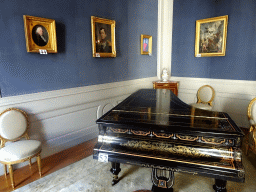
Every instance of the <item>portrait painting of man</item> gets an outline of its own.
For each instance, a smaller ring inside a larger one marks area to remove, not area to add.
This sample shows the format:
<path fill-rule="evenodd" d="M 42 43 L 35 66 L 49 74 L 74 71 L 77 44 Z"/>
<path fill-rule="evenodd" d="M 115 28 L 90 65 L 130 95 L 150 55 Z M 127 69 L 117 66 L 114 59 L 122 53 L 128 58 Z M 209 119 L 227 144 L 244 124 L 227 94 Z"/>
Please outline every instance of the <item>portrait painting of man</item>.
<path fill-rule="evenodd" d="M 115 36 L 115 24 L 116 24 L 115 20 L 113 20 L 91 16 L 91 20 L 92 44 L 92 53 L 93 57 L 116 57 L 116 53 Z"/>
<path fill-rule="evenodd" d="M 28 15 L 23 15 L 24 25 L 25 36 L 27 52 L 40 53 L 40 54 L 45 53 L 57 53 L 57 44 L 56 31 L 56 27 L 55 20 L 46 18 L 30 16 Z"/>
<path fill-rule="evenodd" d="M 39 46 L 43 46 L 47 45 L 49 37 L 48 39 L 48 33 L 44 26 L 40 25 L 35 25 L 32 30 L 32 38 L 35 44 Z"/>
<path fill-rule="evenodd" d="M 95 30 L 96 48 L 96 52 L 103 53 L 110 53 L 112 52 L 111 39 L 111 25 L 100 23 L 95 23 Z"/>

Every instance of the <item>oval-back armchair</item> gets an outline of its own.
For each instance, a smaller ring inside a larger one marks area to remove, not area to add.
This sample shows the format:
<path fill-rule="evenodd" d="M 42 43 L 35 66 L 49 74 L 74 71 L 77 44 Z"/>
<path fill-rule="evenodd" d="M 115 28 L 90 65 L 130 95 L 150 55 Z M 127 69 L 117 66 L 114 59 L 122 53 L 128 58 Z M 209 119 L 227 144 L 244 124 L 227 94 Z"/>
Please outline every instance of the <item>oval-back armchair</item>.
<path fill-rule="evenodd" d="M 15 188 L 14 180 L 13 171 L 12 165 L 14 164 L 21 163 L 25 161 L 29 161 L 29 165 L 31 166 L 31 159 L 36 156 L 37 158 L 39 173 L 41 177 L 41 161 L 40 154 L 42 149 L 41 142 L 36 140 L 29 140 L 28 132 L 29 123 L 27 114 L 23 111 L 19 109 L 15 108 L 9 108 L 0 113 L 0 138 L 1 142 L 0 149 L 0 163 L 4 164 L 5 175 L 7 179 L 7 167 L 8 165 L 12 187 Z"/>
<path fill-rule="evenodd" d="M 255 98 L 251 100 L 248 106 L 248 118 L 250 125 L 250 127 L 248 135 L 246 139 L 246 155 L 248 155 L 248 150 L 252 150 L 256 155 L 256 98 Z"/>
<path fill-rule="evenodd" d="M 213 101 L 215 97 L 215 92 L 213 88 L 209 85 L 204 85 L 199 88 L 197 92 L 197 103 L 190 104 L 194 107 L 206 110 L 212 110 L 213 102 Z"/>

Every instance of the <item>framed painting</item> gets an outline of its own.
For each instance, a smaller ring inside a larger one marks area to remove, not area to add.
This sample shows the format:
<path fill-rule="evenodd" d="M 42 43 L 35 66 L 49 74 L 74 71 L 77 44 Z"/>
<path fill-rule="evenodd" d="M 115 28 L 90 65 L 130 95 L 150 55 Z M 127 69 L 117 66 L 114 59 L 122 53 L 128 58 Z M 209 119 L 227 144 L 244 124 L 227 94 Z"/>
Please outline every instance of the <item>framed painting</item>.
<path fill-rule="evenodd" d="M 144 55 L 151 55 L 152 53 L 152 36 L 147 35 L 143 35 L 142 33 L 141 38 L 141 54 Z"/>
<path fill-rule="evenodd" d="M 23 15 L 24 25 L 26 44 L 27 52 L 41 52 L 41 50 L 47 51 L 47 53 L 57 53 L 56 31 L 56 29 L 55 20 L 37 17 L 25 15 Z"/>
<path fill-rule="evenodd" d="M 228 16 L 226 15 L 224 16 L 223 16 L 211 18 L 199 20 L 196 21 L 196 27 L 195 48 L 195 57 L 204 57 L 221 56 L 225 56 L 226 46 L 227 28 L 228 20 Z"/>
<path fill-rule="evenodd" d="M 91 16 L 91 21 L 92 41 L 92 49 L 93 57 L 116 57 L 115 37 L 115 21 L 113 20 L 106 19 L 93 16 Z"/>

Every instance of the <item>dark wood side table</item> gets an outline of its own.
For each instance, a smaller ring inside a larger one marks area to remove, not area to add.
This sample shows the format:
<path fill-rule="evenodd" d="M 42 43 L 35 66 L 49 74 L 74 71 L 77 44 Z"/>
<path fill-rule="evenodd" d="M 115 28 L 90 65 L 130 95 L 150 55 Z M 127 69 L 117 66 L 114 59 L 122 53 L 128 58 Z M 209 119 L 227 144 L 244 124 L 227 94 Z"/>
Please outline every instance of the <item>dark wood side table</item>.
<path fill-rule="evenodd" d="M 179 82 L 175 81 L 164 81 L 166 82 L 160 81 L 154 81 L 153 84 L 153 88 L 156 89 L 168 89 L 172 91 L 177 97 L 178 95 L 178 90 Z"/>

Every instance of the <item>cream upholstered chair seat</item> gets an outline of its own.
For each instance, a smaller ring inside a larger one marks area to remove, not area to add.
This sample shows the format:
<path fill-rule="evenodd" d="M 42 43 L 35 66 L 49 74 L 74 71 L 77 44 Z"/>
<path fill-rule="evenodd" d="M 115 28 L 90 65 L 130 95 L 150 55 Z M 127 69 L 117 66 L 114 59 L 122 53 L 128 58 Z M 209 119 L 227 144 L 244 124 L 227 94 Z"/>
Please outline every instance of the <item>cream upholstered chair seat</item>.
<path fill-rule="evenodd" d="M 26 113 L 19 109 L 14 108 L 10 108 L 3 111 L 0 115 L 0 138 L 1 142 L 0 149 L 0 163 L 4 164 L 5 174 L 7 178 L 7 165 L 8 165 L 11 181 L 12 187 L 15 188 L 14 179 L 12 165 L 26 161 L 29 161 L 29 165 L 31 166 L 31 160 L 33 157 L 37 157 L 37 161 L 40 175 L 41 177 L 41 159 L 40 155 L 42 148 L 41 142 L 36 140 L 29 140 L 29 136 L 28 136 L 27 132 L 29 125 L 28 117 Z M 23 136 L 26 140 L 22 140 Z"/>
<path fill-rule="evenodd" d="M 23 159 L 26 159 L 41 151 L 42 147 L 41 146 L 41 142 L 36 140 L 22 140 L 24 141 L 20 141 L 14 142 L 1 149 L 0 150 L 0 161 L 5 162 L 12 162 L 19 161 Z"/>
<path fill-rule="evenodd" d="M 201 103 L 194 103 L 190 105 L 193 106 L 193 107 L 202 109 L 207 110 L 212 110 L 212 106 L 211 106 L 207 104 Z"/>
<path fill-rule="evenodd" d="M 213 102 L 215 96 L 215 92 L 213 88 L 209 85 L 204 85 L 199 88 L 197 92 L 197 103 L 195 103 L 189 104 L 193 107 L 202 109 L 207 110 L 212 110 L 212 106 L 213 106 L 212 102 Z"/>
<path fill-rule="evenodd" d="M 249 122 L 251 126 L 255 126 L 256 124 L 256 123 L 253 119 L 249 119 Z"/>
<path fill-rule="evenodd" d="M 248 118 L 250 125 L 249 133 L 248 134 L 246 140 L 246 155 L 248 155 L 248 151 L 249 149 L 253 151 L 256 155 L 256 98 L 255 98 L 251 100 L 248 106 L 248 113 L 247 111 Z"/>

